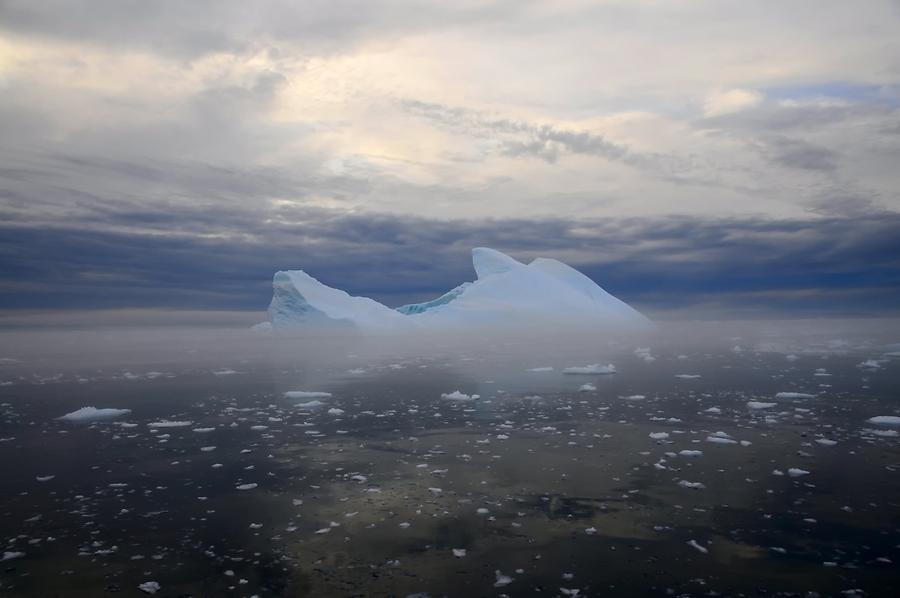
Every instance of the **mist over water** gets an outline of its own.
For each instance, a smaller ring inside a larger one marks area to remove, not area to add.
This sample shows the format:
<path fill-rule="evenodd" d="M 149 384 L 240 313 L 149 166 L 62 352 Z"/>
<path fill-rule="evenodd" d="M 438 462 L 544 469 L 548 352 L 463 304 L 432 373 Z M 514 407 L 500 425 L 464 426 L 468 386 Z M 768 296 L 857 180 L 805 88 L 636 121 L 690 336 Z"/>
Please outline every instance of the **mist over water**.
<path fill-rule="evenodd" d="M 8 596 L 138 595 L 140 584 L 159 583 L 159 595 L 309 596 L 644 595 L 773 594 L 894 595 L 898 584 L 900 427 L 889 423 L 900 414 L 900 322 L 893 320 L 664 322 L 651 332 L 629 335 L 534 325 L 527 330 L 493 329 L 428 336 L 279 335 L 240 328 L 122 327 L 0 332 L 0 453 L 5 481 L 0 487 L 1 595 Z M 120 410 L 102 418 L 84 407 Z"/>

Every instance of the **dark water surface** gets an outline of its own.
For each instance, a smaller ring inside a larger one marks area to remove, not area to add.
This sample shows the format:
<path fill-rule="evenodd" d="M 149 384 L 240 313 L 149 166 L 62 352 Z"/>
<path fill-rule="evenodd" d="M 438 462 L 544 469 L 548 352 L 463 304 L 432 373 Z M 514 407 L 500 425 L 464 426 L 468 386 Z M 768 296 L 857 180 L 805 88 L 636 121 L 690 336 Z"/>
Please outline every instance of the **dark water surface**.
<path fill-rule="evenodd" d="M 396 351 L 360 354 L 352 344 L 291 354 L 261 338 L 241 349 L 229 341 L 141 353 L 128 338 L 102 343 L 103 335 L 7 336 L 0 357 L 0 554 L 0 596 L 141 596 L 140 584 L 155 580 L 159 596 L 560 596 L 761 595 L 900 596 L 900 426 L 868 423 L 867 419 L 900 415 L 900 338 L 889 325 L 853 334 L 788 335 L 772 325 L 762 334 L 731 336 L 708 325 L 705 343 L 687 343 L 678 331 L 664 338 L 554 350 L 482 342 L 410 358 Z M 55 419 L 85 406 L 132 410 L 113 420 L 77 424 Z M 614 363 L 615 375 L 568 375 L 564 367 Z M 329 392 L 319 406 L 283 396 L 288 390 Z M 481 398 L 466 401 L 441 397 L 456 391 Z M 811 394 L 813 398 L 775 398 L 785 392 Z"/>

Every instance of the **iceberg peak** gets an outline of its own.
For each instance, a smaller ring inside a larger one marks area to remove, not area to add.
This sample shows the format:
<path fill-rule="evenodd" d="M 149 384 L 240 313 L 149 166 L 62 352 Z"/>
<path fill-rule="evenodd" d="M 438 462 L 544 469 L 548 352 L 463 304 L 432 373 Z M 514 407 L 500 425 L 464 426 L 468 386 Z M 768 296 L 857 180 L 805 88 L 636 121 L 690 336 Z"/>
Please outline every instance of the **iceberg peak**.
<path fill-rule="evenodd" d="M 505 254 L 496 250 L 484 247 L 477 247 L 472 249 L 472 263 L 479 281 L 489 276 L 500 274 L 519 268 L 525 267 L 525 265 Z"/>

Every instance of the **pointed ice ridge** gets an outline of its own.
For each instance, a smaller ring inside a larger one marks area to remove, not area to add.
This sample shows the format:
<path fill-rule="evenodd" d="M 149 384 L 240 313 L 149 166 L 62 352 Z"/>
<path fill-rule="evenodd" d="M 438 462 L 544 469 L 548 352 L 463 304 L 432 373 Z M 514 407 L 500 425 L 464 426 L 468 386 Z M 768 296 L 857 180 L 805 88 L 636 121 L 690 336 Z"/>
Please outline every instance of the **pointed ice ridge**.
<path fill-rule="evenodd" d="M 489 276 L 508 272 L 516 269 L 526 267 L 522 263 L 496 250 L 483 247 L 472 248 L 473 266 L 479 281 Z"/>
<path fill-rule="evenodd" d="M 555 259 L 538 258 L 526 265 L 496 250 L 480 247 L 472 250 L 473 265 L 477 276 L 477 281 L 464 283 L 433 300 L 392 309 L 369 298 L 352 296 L 343 291 L 326 286 L 301 270 L 276 272 L 273 282 L 274 293 L 269 309 L 269 320 L 275 330 L 320 327 L 368 331 L 426 330 L 435 328 L 456 329 L 460 327 L 497 325 L 521 329 L 536 325 L 568 324 L 582 327 L 587 325 L 644 327 L 650 323 L 648 319 L 625 303 L 608 293 L 579 271 Z"/>

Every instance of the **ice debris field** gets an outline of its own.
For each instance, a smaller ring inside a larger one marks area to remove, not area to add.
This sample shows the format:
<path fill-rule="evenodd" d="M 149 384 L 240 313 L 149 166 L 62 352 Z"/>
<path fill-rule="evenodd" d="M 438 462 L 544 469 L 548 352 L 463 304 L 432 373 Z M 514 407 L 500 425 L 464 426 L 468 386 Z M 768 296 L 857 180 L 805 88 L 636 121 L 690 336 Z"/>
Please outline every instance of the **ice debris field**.
<path fill-rule="evenodd" d="M 179 346 L 125 363 L 85 363 L 79 358 L 64 364 L 18 348 L 0 363 L 0 450 L 5 482 L 0 487 L 0 595 L 5 597 L 138 595 L 175 596 L 654 596 L 765 595 L 897 596 L 900 549 L 900 347 L 885 335 L 789 336 L 780 325 L 755 325 L 752 334 L 723 334 L 719 324 L 705 343 L 685 343 L 684 330 L 638 342 L 599 339 L 591 346 L 550 346 L 540 353 L 497 342 L 450 348 L 425 355 L 362 354 L 358 345 L 320 346 L 294 359 L 282 346 L 266 355 L 268 337 L 229 355 L 229 342 Z"/>

